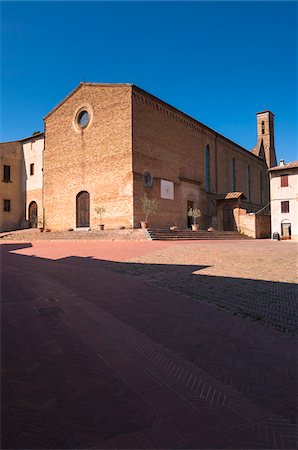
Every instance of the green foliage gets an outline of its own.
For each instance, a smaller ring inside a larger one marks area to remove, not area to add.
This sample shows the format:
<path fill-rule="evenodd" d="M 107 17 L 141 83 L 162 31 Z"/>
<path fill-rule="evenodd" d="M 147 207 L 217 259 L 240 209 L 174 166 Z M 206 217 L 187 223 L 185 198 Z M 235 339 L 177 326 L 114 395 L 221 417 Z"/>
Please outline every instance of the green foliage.
<path fill-rule="evenodd" d="M 187 213 L 190 218 L 191 216 L 194 220 L 194 224 L 198 223 L 197 222 L 197 220 L 201 215 L 201 210 L 198 208 L 189 208 L 188 213 Z"/>
<path fill-rule="evenodd" d="M 96 213 L 97 214 L 98 214 L 100 218 L 100 222 L 102 222 L 102 217 L 103 215 L 106 211 L 104 207 L 105 206 L 100 205 L 94 209 Z"/>
<path fill-rule="evenodd" d="M 42 133 L 40 131 L 36 131 L 32 133 L 32 136 Z"/>
<path fill-rule="evenodd" d="M 153 214 L 158 210 L 159 206 L 158 202 L 156 198 L 149 199 L 147 196 L 147 194 L 144 194 L 143 198 L 141 200 L 141 207 L 142 211 L 146 214 L 145 221 L 149 220 L 148 219 L 149 214 Z"/>

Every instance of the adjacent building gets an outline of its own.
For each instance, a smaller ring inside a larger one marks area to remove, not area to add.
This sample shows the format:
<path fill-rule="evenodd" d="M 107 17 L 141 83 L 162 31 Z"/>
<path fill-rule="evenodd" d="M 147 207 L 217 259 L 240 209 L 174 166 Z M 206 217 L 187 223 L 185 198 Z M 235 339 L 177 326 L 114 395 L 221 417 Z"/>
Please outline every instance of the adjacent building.
<path fill-rule="evenodd" d="M 271 225 L 272 233 L 279 233 L 282 239 L 298 239 L 298 160 L 285 164 L 283 160 L 281 160 L 280 165 L 269 169 L 270 177 L 271 205 Z"/>
<path fill-rule="evenodd" d="M 250 151 L 177 109 L 134 85 L 119 84 L 82 83 L 73 91 L 44 118 L 45 132 L 12 144 L 19 157 L 18 191 L 22 208 L 18 218 L 4 214 L 6 221 L 1 218 L 1 228 L 25 226 L 35 226 L 38 220 L 46 221 L 46 226 L 53 230 L 96 227 L 99 219 L 95 211 L 98 206 L 103 206 L 105 210 L 104 221 L 106 228 L 130 227 L 137 228 L 144 217 L 141 207 L 141 199 L 145 193 L 150 198 L 158 198 L 159 210 L 149 218 L 151 227 L 166 228 L 173 225 L 186 229 L 190 224 L 187 212 L 190 207 L 201 209 L 200 227 L 205 228 L 211 226 L 217 229 L 245 231 L 251 217 L 269 203 L 269 184 L 268 169 L 276 164 L 274 141 L 274 115 L 269 111 L 257 112 L 257 145 Z M 0 149 L 3 158 L 2 165 L 10 165 L 7 159 L 9 143 L 4 143 Z M 16 201 L 11 198 L 10 213 L 19 208 Z M 10 194 L 7 189 L 2 201 L 9 199 Z"/>

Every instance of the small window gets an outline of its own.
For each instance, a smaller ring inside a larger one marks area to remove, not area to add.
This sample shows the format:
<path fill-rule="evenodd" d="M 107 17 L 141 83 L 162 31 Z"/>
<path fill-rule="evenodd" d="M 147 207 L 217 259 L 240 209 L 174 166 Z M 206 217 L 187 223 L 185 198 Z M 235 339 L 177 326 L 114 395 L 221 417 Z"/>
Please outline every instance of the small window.
<path fill-rule="evenodd" d="M 3 209 L 6 212 L 10 212 L 11 208 L 11 201 L 7 199 L 5 199 L 4 198 Z"/>
<path fill-rule="evenodd" d="M 30 166 L 30 176 L 34 175 L 34 163 L 31 163 Z"/>
<path fill-rule="evenodd" d="M 281 181 L 280 186 L 283 187 L 288 187 L 288 175 L 281 175 L 280 180 Z"/>
<path fill-rule="evenodd" d="M 263 120 L 262 123 L 262 136 L 265 132 L 265 124 Z"/>
<path fill-rule="evenodd" d="M 4 165 L 3 168 L 3 181 L 5 182 L 9 182 L 11 181 L 10 174 L 10 166 L 8 165 Z"/>
<path fill-rule="evenodd" d="M 281 204 L 281 213 L 289 213 L 289 201 L 282 201 Z"/>

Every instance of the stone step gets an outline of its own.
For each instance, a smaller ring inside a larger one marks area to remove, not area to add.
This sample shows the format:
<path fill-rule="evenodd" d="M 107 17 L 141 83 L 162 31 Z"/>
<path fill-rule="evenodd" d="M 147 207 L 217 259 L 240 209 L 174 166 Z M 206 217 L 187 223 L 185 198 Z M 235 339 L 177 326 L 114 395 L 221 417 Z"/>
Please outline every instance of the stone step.
<path fill-rule="evenodd" d="M 236 231 L 214 231 L 210 232 L 203 230 L 198 231 L 186 230 L 178 230 L 174 231 L 167 229 L 151 229 L 151 228 L 146 231 L 148 231 L 148 235 L 151 240 L 218 240 L 241 239 L 250 239 L 249 237 L 240 233 Z"/>

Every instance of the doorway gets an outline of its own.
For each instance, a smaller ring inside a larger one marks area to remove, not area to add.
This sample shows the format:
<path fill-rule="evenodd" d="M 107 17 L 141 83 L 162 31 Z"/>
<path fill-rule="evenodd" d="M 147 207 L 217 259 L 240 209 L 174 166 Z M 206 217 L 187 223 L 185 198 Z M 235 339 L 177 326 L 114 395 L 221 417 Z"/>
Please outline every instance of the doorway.
<path fill-rule="evenodd" d="M 226 231 L 235 231 L 236 227 L 235 226 L 235 222 L 233 212 L 233 208 L 230 206 L 228 205 L 223 208 L 223 229 Z"/>
<path fill-rule="evenodd" d="M 281 223 L 281 235 L 282 239 L 291 239 L 291 223 L 287 222 L 283 223 Z"/>
<path fill-rule="evenodd" d="M 193 223 L 193 218 L 188 216 L 188 213 L 189 209 L 193 209 L 194 202 L 192 201 L 187 201 L 187 227 L 190 228 Z"/>
<path fill-rule="evenodd" d="M 78 194 L 77 193 L 76 202 L 76 226 L 77 228 L 84 227 L 89 227 L 90 225 L 90 196 L 88 192 L 87 191 L 83 191 Z"/>
<path fill-rule="evenodd" d="M 36 228 L 37 226 L 38 218 L 38 214 L 37 203 L 34 201 L 32 201 L 29 205 L 28 212 L 29 224 L 29 228 Z"/>

